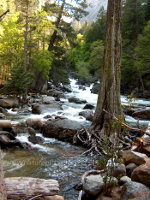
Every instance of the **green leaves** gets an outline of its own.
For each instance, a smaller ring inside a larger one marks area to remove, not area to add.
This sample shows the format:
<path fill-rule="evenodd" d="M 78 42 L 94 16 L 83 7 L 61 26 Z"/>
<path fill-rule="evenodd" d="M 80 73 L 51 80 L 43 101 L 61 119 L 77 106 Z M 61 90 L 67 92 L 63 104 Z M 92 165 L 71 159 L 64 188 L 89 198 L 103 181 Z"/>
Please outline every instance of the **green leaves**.
<path fill-rule="evenodd" d="M 23 67 L 20 63 L 20 65 L 18 65 L 12 68 L 11 72 L 11 76 L 8 80 L 5 85 L 6 91 L 13 94 L 22 95 L 24 94 L 25 88 L 26 90 L 33 81 L 33 80 L 32 76 L 33 78 L 31 71 L 25 72 L 23 71 Z"/>
<path fill-rule="evenodd" d="M 42 75 L 44 79 L 45 77 L 48 81 L 49 77 L 49 72 L 51 68 L 52 62 L 53 61 L 52 56 L 53 54 L 47 50 L 39 50 L 35 52 L 33 56 L 33 64 L 34 70 L 38 70 L 36 71 L 42 72 Z"/>

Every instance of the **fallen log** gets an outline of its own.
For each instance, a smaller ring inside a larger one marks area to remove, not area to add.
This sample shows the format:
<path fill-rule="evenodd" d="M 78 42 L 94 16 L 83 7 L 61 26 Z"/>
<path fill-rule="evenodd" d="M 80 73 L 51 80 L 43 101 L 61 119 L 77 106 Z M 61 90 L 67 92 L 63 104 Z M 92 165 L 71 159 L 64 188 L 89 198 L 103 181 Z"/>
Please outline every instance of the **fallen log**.
<path fill-rule="evenodd" d="M 11 121 L 9 120 L 0 120 L 0 128 L 7 128 L 11 129 L 12 127 Z"/>
<path fill-rule="evenodd" d="M 48 180 L 36 178 L 26 177 L 13 177 L 9 178 L 5 178 L 6 189 L 7 193 L 7 199 L 11 199 L 15 200 L 26 199 L 30 198 L 31 199 L 35 197 L 36 196 L 53 196 L 58 194 L 59 190 L 59 186 L 58 181 L 52 179 L 48 179 Z"/>

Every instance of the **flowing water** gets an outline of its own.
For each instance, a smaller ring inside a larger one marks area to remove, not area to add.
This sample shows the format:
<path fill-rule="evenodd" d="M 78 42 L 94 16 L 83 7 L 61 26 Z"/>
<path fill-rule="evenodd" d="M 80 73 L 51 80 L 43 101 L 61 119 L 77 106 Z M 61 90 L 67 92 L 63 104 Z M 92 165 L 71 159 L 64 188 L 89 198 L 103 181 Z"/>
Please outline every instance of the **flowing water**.
<path fill-rule="evenodd" d="M 86 150 L 83 148 L 74 146 L 68 143 L 58 141 L 58 140 L 50 138 L 44 138 L 45 140 L 44 145 L 34 145 L 28 141 L 28 133 L 23 133 L 16 137 L 21 141 L 29 143 L 33 148 L 29 151 L 23 151 L 19 150 L 9 151 L 4 151 L 2 155 L 3 155 L 3 162 L 5 174 L 6 177 L 24 176 L 29 177 L 36 177 L 48 179 L 51 178 L 55 179 L 59 181 L 61 193 L 65 198 L 65 200 L 77 200 L 78 192 L 74 190 L 74 186 L 79 183 L 81 175 L 86 171 L 92 168 L 95 168 L 94 158 L 91 156 L 80 156 Z M 52 113 L 48 112 L 38 116 L 44 121 L 44 117 L 48 114 L 52 115 L 53 114 L 65 116 L 70 119 L 78 121 L 82 123 L 86 126 L 90 126 L 90 122 L 86 121 L 83 117 L 79 116 L 79 112 L 83 110 L 84 104 L 69 103 L 67 99 L 69 97 L 78 97 L 76 98 L 87 100 L 87 102 L 95 106 L 96 106 L 97 96 L 96 94 L 91 94 L 90 89 L 92 88 L 92 84 L 90 87 L 85 87 L 85 90 L 80 90 L 74 79 L 70 79 L 71 86 L 73 91 L 72 93 L 65 93 L 66 99 L 60 99 L 63 103 L 63 110 L 59 110 Z M 15 112 L 9 111 L 9 115 L 13 122 L 14 123 L 25 121 L 28 117 L 32 118 L 37 117 L 37 115 L 28 115 L 30 114 L 19 115 Z M 143 105 L 150 106 L 150 101 L 139 99 L 131 103 L 138 105 Z M 134 126 L 136 125 L 137 121 L 133 118 L 129 116 L 126 116 L 126 120 Z M 122 104 L 129 104 L 125 96 L 121 96 Z M 140 124 L 146 126 L 150 121 L 144 120 L 140 120 Z M 43 137 L 40 133 L 37 134 L 42 137 Z"/>

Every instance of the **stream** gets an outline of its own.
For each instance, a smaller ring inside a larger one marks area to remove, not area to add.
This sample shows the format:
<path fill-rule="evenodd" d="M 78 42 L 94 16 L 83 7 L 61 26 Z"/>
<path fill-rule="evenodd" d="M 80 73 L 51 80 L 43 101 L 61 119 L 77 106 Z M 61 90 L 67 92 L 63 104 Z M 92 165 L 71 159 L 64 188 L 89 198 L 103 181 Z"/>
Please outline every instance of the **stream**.
<path fill-rule="evenodd" d="M 28 133 L 23 133 L 16 136 L 20 141 L 29 143 L 33 148 L 29 151 L 17 150 L 3 151 L 2 155 L 3 157 L 3 162 L 5 177 L 17 177 L 21 176 L 30 177 L 50 179 L 50 178 L 58 180 L 60 187 L 60 194 L 64 196 L 65 200 L 76 200 L 78 196 L 78 192 L 73 189 L 75 185 L 80 182 L 80 178 L 83 173 L 88 170 L 96 167 L 94 160 L 97 159 L 92 156 L 80 156 L 86 150 L 80 147 L 74 146 L 68 143 L 59 141 L 55 139 L 49 138 L 44 138 L 45 140 L 44 145 L 34 144 L 28 141 Z M 44 116 L 51 114 L 66 116 L 67 118 L 78 121 L 84 124 L 84 126 L 89 126 L 91 122 L 86 121 L 84 117 L 79 116 L 79 112 L 82 111 L 85 104 L 77 104 L 68 102 L 68 97 L 75 97 L 85 100 L 96 107 L 97 95 L 90 92 L 92 85 L 89 87 L 85 87 L 85 90 L 79 89 L 79 85 L 76 84 L 77 80 L 71 79 L 70 80 L 72 91 L 71 93 L 65 93 L 65 98 L 61 99 L 61 102 L 63 102 L 63 110 L 58 110 L 52 113 L 46 112 L 41 115 L 27 114 L 23 115 L 19 115 L 16 113 L 9 110 L 9 115 L 13 123 L 24 121 L 28 118 L 32 118 L 36 117 L 40 118 L 44 121 Z M 150 101 L 142 99 L 138 99 L 131 103 L 134 105 L 142 105 L 150 107 Z M 129 116 L 126 116 L 126 121 L 130 123 L 132 126 L 136 126 L 137 120 Z M 146 127 L 150 121 L 146 120 L 140 120 L 139 123 L 141 127 Z M 130 104 L 125 96 L 121 96 L 122 104 L 126 105 Z M 43 137 L 41 133 L 36 134 Z"/>

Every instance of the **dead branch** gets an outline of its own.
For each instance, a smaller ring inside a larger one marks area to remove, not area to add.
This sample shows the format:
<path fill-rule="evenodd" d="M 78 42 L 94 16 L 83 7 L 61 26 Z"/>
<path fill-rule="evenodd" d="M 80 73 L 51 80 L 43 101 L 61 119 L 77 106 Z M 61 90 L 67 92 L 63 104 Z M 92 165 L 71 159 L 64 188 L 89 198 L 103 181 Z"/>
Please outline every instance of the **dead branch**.
<path fill-rule="evenodd" d="M 150 136 L 150 133 L 149 133 L 144 130 L 138 128 L 134 128 L 128 125 L 119 119 L 113 114 L 110 113 L 104 109 L 103 110 L 103 111 L 113 117 L 113 119 L 114 119 L 120 123 L 129 130 L 131 131 L 135 131 L 138 132 L 143 135 L 146 134 Z"/>
<path fill-rule="evenodd" d="M 0 19 L 9 12 L 10 12 L 9 8 L 8 10 L 1 15 L 0 14 Z"/>

